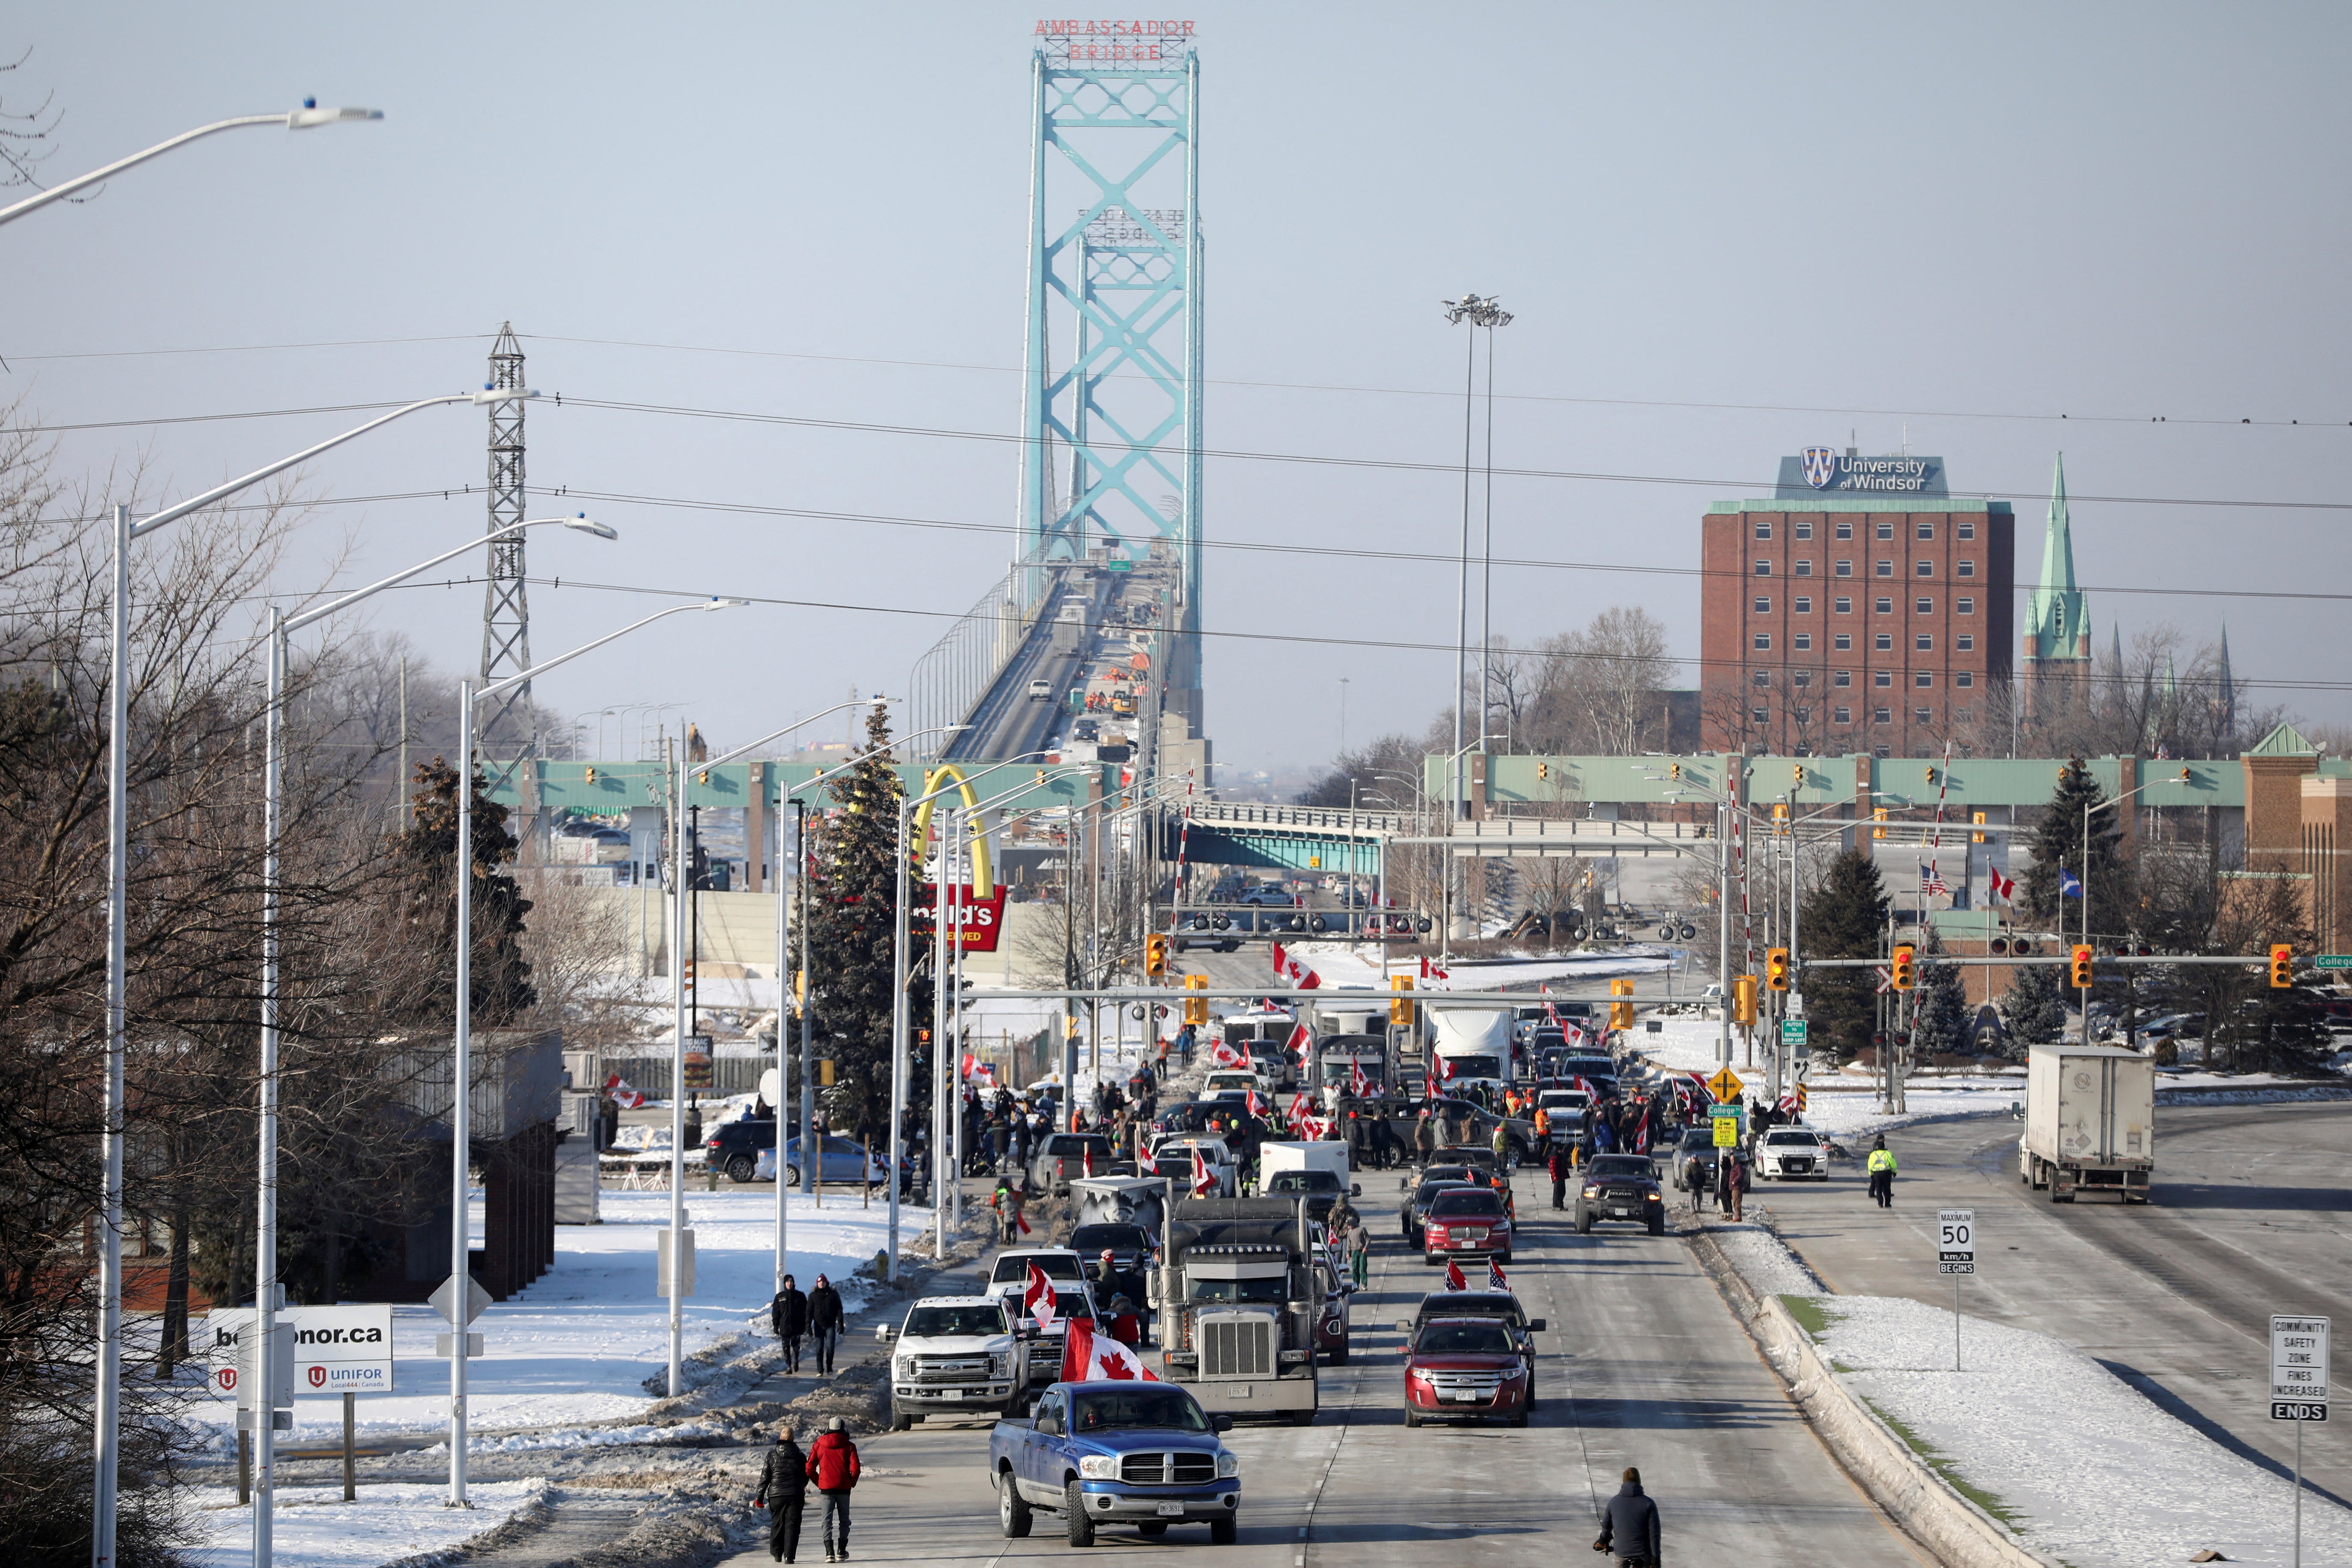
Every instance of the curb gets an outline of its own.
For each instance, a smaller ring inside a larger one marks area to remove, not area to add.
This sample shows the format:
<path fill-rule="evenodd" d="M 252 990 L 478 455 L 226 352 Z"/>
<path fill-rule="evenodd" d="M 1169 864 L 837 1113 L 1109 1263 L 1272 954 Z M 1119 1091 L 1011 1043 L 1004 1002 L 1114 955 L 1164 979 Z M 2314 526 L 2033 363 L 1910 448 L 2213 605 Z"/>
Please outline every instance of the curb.
<path fill-rule="evenodd" d="M 2022 1544 L 2010 1529 L 1955 1489 L 1836 1376 L 1820 1356 L 1811 1340 L 1777 1298 L 1758 1294 L 1704 1229 L 1692 1235 L 1693 1246 L 1790 1397 L 1840 1463 L 1897 1525 L 1954 1568 L 2062 1568 Z"/>

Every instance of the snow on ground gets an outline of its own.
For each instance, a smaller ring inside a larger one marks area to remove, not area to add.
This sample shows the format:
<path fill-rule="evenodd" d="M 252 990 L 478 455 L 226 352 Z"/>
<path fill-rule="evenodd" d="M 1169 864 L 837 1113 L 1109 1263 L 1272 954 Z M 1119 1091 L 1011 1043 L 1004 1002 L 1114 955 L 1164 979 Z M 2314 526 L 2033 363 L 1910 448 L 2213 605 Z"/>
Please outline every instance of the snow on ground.
<path fill-rule="evenodd" d="M 520 1427 L 629 1421 L 655 1401 L 642 1383 L 667 1367 L 667 1313 L 655 1291 L 657 1233 L 668 1223 L 668 1193 L 605 1191 L 600 1195 L 601 1225 L 558 1226 L 555 1260 L 550 1271 L 520 1295 L 488 1308 L 471 1328 L 484 1336 L 486 1353 L 468 1367 L 469 1447 L 496 1447 L 499 1439 L 478 1435 Z M 688 1356 L 732 1333 L 767 1337 L 766 1309 L 772 1294 L 774 1188 L 763 1185 L 687 1191 L 688 1223 L 695 1233 L 698 1292 L 685 1303 L 684 1351 Z M 865 1209 L 854 1190 L 831 1189 L 819 1209 L 797 1191 L 789 1195 L 790 1264 L 802 1289 L 826 1273 L 854 1313 L 872 1287 L 852 1272 L 887 1246 L 887 1203 L 880 1192 Z M 429 1306 L 394 1309 L 395 1385 L 393 1393 L 357 1399 L 358 1429 L 362 1435 L 427 1434 L 446 1430 L 447 1362 L 433 1359 L 436 1332 L 447 1328 Z M 341 1396 L 297 1397 L 295 1442 L 341 1443 Z M 901 1207 L 902 1246 L 928 1227 L 929 1208 Z M 206 1410 L 225 1446 L 233 1446 L 233 1412 L 225 1400 Z"/>
<path fill-rule="evenodd" d="M 1709 1224 L 1706 1233 L 1754 1289 L 1765 1295 L 1824 1295 L 1824 1287 L 1795 1254 L 1767 1229 L 1752 1222 Z"/>
<path fill-rule="evenodd" d="M 444 1508 L 442 1485 L 399 1483 L 362 1485 L 353 1502 L 344 1503 L 340 1482 L 329 1487 L 278 1487 L 274 1497 L 271 1559 L 278 1568 L 370 1568 L 400 1558 L 448 1550 L 473 1536 L 495 1529 L 539 1498 L 543 1479 L 469 1485 L 470 1510 Z M 251 1562 L 251 1509 L 236 1505 L 235 1488 L 206 1488 L 193 1492 L 204 1540 L 188 1556 L 196 1568 L 239 1568 Z"/>
<path fill-rule="evenodd" d="M 1832 1296 L 1821 1301 L 1830 1323 L 1821 1344 L 1849 1386 L 1928 1449 L 1950 1477 L 1992 1497 L 2030 1546 L 2045 1558 L 2082 1568 L 2145 1568 L 2145 1564 L 2188 1562 L 2199 1551 L 2214 1549 L 2233 1563 L 2285 1565 L 2291 1561 L 2291 1482 L 2217 1445 L 2148 1401 L 2082 1352 L 2049 1336 L 1963 1317 L 1957 1373 L 1953 1313 L 1905 1299 Z M 2309 1493 L 2303 1499 L 2304 1563 L 2352 1563 L 2352 1511 Z M 2063 1434 L 2063 1460 L 2053 1459 L 2052 1435 Z"/>

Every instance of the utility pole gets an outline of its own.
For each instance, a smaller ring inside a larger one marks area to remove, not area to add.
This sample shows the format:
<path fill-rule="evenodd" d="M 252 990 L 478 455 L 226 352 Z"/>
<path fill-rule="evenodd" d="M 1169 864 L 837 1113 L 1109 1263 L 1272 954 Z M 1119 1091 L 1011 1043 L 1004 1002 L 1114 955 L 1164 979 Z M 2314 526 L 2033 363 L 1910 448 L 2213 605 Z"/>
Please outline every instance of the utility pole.
<path fill-rule="evenodd" d="M 531 668 L 525 580 L 524 531 L 517 530 L 490 545 L 478 682 L 484 688 Z M 479 730 L 481 756 L 493 760 L 487 779 L 489 792 L 510 781 L 517 785 L 520 805 L 517 837 L 527 844 L 538 823 L 537 779 L 529 764 L 538 747 L 531 686 L 525 681 L 488 701 Z M 509 398 L 488 406 L 488 529 L 492 532 L 523 522 L 525 516 L 524 401 Z M 509 323 L 504 323 L 489 356 L 489 384 L 495 390 L 524 386 L 524 355 Z"/>

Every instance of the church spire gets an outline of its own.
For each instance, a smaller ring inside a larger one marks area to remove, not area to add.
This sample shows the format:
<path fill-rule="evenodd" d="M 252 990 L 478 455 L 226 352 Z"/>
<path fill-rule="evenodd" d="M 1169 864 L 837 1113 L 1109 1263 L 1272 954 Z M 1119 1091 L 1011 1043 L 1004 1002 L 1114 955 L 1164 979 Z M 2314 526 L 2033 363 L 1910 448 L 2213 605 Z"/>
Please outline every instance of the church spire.
<path fill-rule="evenodd" d="M 2090 656 L 2089 630 L 2084 598 L 2076 586 L 2069 511 L 2065 493 L 2062 452 L 2057 457 L 2046 527 L 2043 557 L 2039 584 L 2029 599 L 2026 631 L 2031 644 L 2027 658 L 2037 660 L 2086 660 Z"/>
<path fill-rule="evenodd" d="M 2218 727 L 2224 744 L 2234 744 L 2236 733 L 2235 693 L 2227 638 L 2226 617 L 2222 618 L 2221 628 L 2216 673 L 2217 691 L 2216 697 Z"/>

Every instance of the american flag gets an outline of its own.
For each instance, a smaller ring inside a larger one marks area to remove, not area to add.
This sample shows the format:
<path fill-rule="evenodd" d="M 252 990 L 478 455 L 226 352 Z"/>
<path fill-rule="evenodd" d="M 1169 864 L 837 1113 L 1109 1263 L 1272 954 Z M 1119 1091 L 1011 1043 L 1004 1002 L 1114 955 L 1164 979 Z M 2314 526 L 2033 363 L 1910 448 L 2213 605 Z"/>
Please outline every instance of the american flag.
<path fill-rule="evenodd" d="M 1941 895 L 1948 896 L 1949 889 L 1933 862 L 1920 866 L 1922 897 Z"/>

